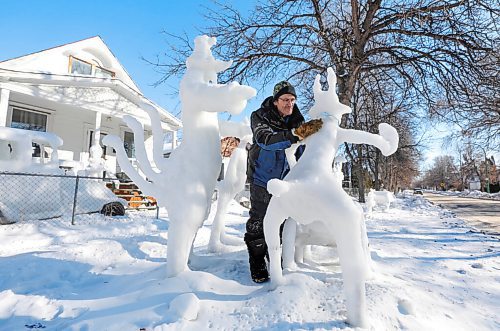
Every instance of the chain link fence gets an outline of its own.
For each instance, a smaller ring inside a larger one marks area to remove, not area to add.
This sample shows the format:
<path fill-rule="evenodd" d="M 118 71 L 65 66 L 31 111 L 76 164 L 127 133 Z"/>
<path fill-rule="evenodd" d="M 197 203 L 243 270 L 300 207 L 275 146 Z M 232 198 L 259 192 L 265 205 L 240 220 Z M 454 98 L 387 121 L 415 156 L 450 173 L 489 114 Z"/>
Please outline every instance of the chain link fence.
<path fill-rule="evenodd" d="M 0 172 L 0 224 L 5 224 L 35 220 L 44 220 L 58 218 L 70 218 L 73 225 L 77 215 L 100 213 L 107 216 L 124 215 L 129 202 L 120 198 L 113 193 L 112 189 L 118 180 L 111 178 L 39 174 Z M 156 208 L 158 217 L 158 208 Z"/>

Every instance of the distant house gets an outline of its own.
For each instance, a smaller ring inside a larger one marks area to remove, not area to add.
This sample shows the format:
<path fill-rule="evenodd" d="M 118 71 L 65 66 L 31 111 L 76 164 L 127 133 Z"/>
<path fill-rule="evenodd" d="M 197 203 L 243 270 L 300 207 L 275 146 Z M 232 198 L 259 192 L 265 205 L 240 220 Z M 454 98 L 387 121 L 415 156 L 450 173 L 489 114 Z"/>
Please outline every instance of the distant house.
<path fill-rule="evenodd" d="M 83 168 L 89 163 L 90 146 L 101 145 L 102 137 L 109 134 L 121 136 L 130 158 L 134 158 L 134 147 L 133 134 L 122 120 L 124 115 L 129 114 L 137 118 L 144 126 L 146 146 L 152 146 L 150 121 L 145 109 L 156 109 L 160 114 L 163 128 L 171 142 L 170 148 L 176 148 L 176 133 L 182 126 L 180 120 L 145 97 L 120 63 L 100 37 L 96 36 L 91 38 L 59 46 L 31 54 L 0 62 L 0 127 L 10 127 L 28 130 L 51 132 L 62 138 L 63 144 L 59 149 L 59 157 L 62 167 L 78 170 Z M 111 148 L 101 147 L 107 168 L 119 171 L 114 152 Z M 33 157 L 50 157 L 50 148 L 33 143 Z M 0 140 L 0 145 L 12 147 L 9 142 Z M 1 154 L 0 159 L 8 159 L 8 155 Z"/>
<path fill-rule="evenodd" d="M 475 167 L 473 171 L 470 175 L 469 174 L 466 178 L 466 182 L 469 189 L 470 190 L 481 190 L 481 181 L 480 176 L 477 169 Z"/>

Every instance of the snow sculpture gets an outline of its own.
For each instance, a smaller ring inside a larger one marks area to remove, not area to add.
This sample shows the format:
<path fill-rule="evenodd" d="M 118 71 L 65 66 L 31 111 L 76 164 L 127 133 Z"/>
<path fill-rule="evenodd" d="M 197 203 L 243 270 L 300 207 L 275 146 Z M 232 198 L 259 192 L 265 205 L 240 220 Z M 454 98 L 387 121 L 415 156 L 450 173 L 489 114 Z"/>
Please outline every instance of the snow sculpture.
<path fill-rule="evenodd" d="M 344 156 L 340 155 L 334 158 L 333 173 L 335 178 L 341 186 L 344 179 L 344 174 L 342 170 L 342 164 L 346 162 L 347 161 Z"/>
<path fill-rule="evenodd" d="M 0 224 L 30 220 L 54 218 L 64 215 L 74 203 L 75 191 L 75 179 L 70 177 L 64 177 L 64 171 L 59 168 L 58 148 L 63 145 L 63 140 L 58 136 L 52 133 L 5 127 L 0 127 L 0 172 L 21 172 L 29 174 L 57 175 L 52 177 L 32 176 L 3 176 L 0 181 L 0 196 L 4 197 L 0 202 Z M 80 181 L 77 193 L 78 199 L 74 210 L 75 214 L 95 212 L 99 212 L 105 204 L 112 202 L 125 203 L 119 199 L 99 180 Z M 33 149 L 32 143 L 37 143 L 40 147 L 40 157 L 32 158 Z M 45 157 L 46 151 L 50 152 L 50 158 L 47 162 Z M 36 197 L 31 200 L 26 197 Z M 15 194 L 11 193 L 15 187 Z M 35 162 L 38 158 L 39 162 Z"/>
<path fill-rule="evenodd" d="M 336 241 L 343 276 L 348 322 L 354 326 L 366 327 L 368 323 L 366 314 L 365 281 L 369 271 L 369 261 L 368 242 L 363 213 L 339 184 L 332 171 L 332 162 L 340 144 L 345 143 L 367 143 L 378 147 L 385 156 L 395 152 L 398 144 L 398 135 L 396 130 L 388 124 L 379 124 L 379 135 L 361 131 L 344 129 L 339 126 L 341 116 L 351 111 L 349 107 L 340 103 L 335 92 L 336 78 L 334 70 L 328 67 L 328 78 L 329 90 L 322 92 L 319 74 L 314 83 L 315 103 L 310 112 L 312 117 L 318 117 L 323 113 L 327 113 L 323 118 L 324 124 L 321 130 L 307 139 L 305 152 L 283 181 L 275 179 L 268 182 L 268 190 L 273 196 L 270 202 L 264 222 L 264 231 L 270 259 L 270 274 L 273 288 L 285 282 L 281 271 L 279 228 L 284 219 L 291 217 L 300 224 L 308 224 L 321 221 L 323 227 Z"/>
<path fill-rule="evenodd" d="M 367 203 L 366 201 L 367 212 L 370 213 L 376 205 L 377 206 L 381 206 L 382 210 L 387 211 L 390 207 L 391 203 L 395 201 L 395 197 L 393 193 L 385 190 L 383 191 L 376 191 L 372 189 L 370 189 L 370 191 L 367 196 Z"/>
<path fill-rule="evenodd" d="M 323 222 L 313 222 L 309 224 L 298 224 L 290 217 L 285 224 L 283 232 L 283 245 L 282 249 L 283 253 L 283 268 L 290 269 L 295 269 L 295 262 L 303 263 L 306 258 L 311 260 L 310 245 L 314 245 L 336 247 L 336 243 L 334 238 L 325 227 Z M 333 173 L 333 177 L 336 181 L 337 185 L 341 185 L 344 178 L 344 175 L 342 171 L 342 164 L 346 162 L 345 156 L 340 155 L 334 158 Z"/>
<path fill-rule="evenodd" d="M 217 84 L 217 73 L 229 68 L 232 62 L 216 60 L 211 53 L 211 47 L 216 43 L 216 39 L 206 36 L 197 36 L 195 40 L 194 52 L 186 61 L 187 70 L 180 84 L 180 95 L 182 107 L 183 137 L 182 144 L 172 152 L 168 159 L 163 158 L 163 134 L 158 113 L 147 105 L 142 105 L 151 118 L 153 134 L 153 160 L 148 159 L 144 143 L 143 127 L 134 117 L 123 117 L 126 124 L 133 130 L 136 149 L 136 156 L 140 169 L 148 179 L 144 179 L 128 160 L 122 141 L 117 136 L 106 136 L 103 142 L 117 151 L 117 159 L 121 168 L 138 186 L 146 194 L 156 198 L 159 205 L 167 208 L 170 222 L 168 233 L 167 268 L 167 276 L 172 277 L 187 269 L 188 258 L 195 235 L 208 213 L 217 178 L 221 165 L 219 126 L 216 112 L 228 111 L 233 114 L 239 114 L 246 106 L 247 100 L 256 95 L 255 89 L 234 82 L 227 84 Z"/>
<path fill-rule="evenodd" d="M 372 194 L 368 194 L 366 198 L 365 206 L 366 208 L 366 212 L 369 216 L 372 213 L 373 209 L 376 205 L 376 203 Z"/>
<path fill-rule="evenodd" d="M 53 133 L 28 130 L 6 127 L 0 127 L 0 171 L 16 172 L 61 174 L 63 172 L 59 168 L 58 148 L 63 144 L 62 139 Z M 42 146 L 50 146 L 52 152 L 51 153 L 49 162 L 44 163 L 44 150 L 41 146 L 40 155 L 40 163 L 33 162 L 32 154 L 33 150 L 32 143 L 36 143 Z"/>
<path fill-rule="evenodd" d="M 240 142 L 237 148 L 233 150 L 223 181 L 219 182 L 218 193 L 217 210 L 212 225 L 211 234 L 208 246 L 209 252 L 221 252 L 223 244 L 230 245 L 237 245 L 242 243 L 241 240 L 234 239 L 226 235 L 225 228 L 224 218 L 227 212 L 227 207 L 236 194 L 242 191 L 245 187 L 247 163 L 247 155 L 246 146 L 252 139 L 252 132 L 248 121 L 242 123 L 226 122 L 220 122 L 220 130 L 223 136 L 239 137 Z"/>

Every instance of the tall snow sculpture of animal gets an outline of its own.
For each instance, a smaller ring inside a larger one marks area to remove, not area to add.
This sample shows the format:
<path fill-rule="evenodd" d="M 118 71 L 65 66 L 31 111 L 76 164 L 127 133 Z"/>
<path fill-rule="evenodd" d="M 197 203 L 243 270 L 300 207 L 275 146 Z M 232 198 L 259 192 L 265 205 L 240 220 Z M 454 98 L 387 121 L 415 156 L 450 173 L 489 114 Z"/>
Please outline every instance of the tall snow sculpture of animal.
<path fill-rule="evenodd" d="M 237 245 L 241 242 L 228 236 L 225 232 L 225 224 L 224 219 L 227 213 L 227 209 L 230 202 L 236 194 L 242 191 L 245 187 L 247 163 L 247 155 L 246 146 L 252 139 L 252 133 L 248 121 L 240 123 L 228 122 L 220 122 L 220 131 L 223 136 L 227 136 L 236 137 L 240 139 L 238 147 L 234 149 L 230 158 L 224 179 L 219 183 L 218 192 L 217 210 L 212 225 L 211 234 L 208 246 L 209 252 L 221 252 L 223 244 L 230 245 Z"/>
<path fill-rule="evenodd" d="M 217 84 L 217 73 L 230 68 L 231 62 L 216 60 L 211 53 L 211 47 L 216 43 L 216 39 L 206 36 L 197 36 L 195 40 L 194 52 L 186 61 L 187 70 L 180 83 L 180 95 L 182 107 L 183 137 L 181 145 L 173 151 L 168 159 L 163 158 L 163 134 L 158 113 L 147 105 L 143 105 L 150 117 L 153 133 L 153 160 L 148 160 L 144 143 L 143 128 L 135 118 L 127 117 L 123 119 L 133 131 L 136 150 L 136 156 L 140 169 L 148 179 L 144 179 L 132 166 L 127 157 L 121 140 L 117 137 L 107 136 L 103 142 L 117 151 L 117 158 L 121 168 L 139 187 L 145 194 L 156 197 L 159 205 L 167 208 L 170 223 L 168 231 L 167 276 L 172 277 L 187 269 L 187 264 L 193 241 L 197 231 L 207 216 L 222 161 L 220 153 L 220 140 L 217 113 L 227 111 L 233 114 L 239 114 L 246 106 L 247 100 L 256 94 L 255 89 L 234 82 L 227 84 Z M 156 169 L 151 166 L 154 161 Z"/>
<path fill-rule="evenodd" d="M 332 172 L 331 166 L 339 145 L 345 142 L 352 143 L 367 143 L 378 147 L 384 155 L 390 155 L 396 151 L 398 143 L 398 135 L 396 130 L 388 124 L 379 124 L 379 135 L 361 131 L 344 129 L 339 126 L 341 116 L 351 111 L 349 107 L 340 103 L 335 92 L 336 78 L 333 69 L 328 68 L 329 91 L 322 91 L 319 74 L 316 78 L 314 86 L 315 103 L 310 112 L 312 117 L 318 117 L 323 113 L 327 113 L 323 120 L 324 124 L 321 130 L 307 139 L 305 152 L 283 181 L 275 179 L 268 183 L 268 190 L 273 196 L 270 202 L 264 222 L 264 231 L 270 259 L 270 274 L 273 288 L 285 282 L 281 269 L 279 229 L 284 219 L 290 217 L 300 224 L 309 224 L 313 222 L 322 222 L 324 227 L 335 240 L 342 270 L 348 322 L 353 326 L 368 327 L 366 308 L 365 283 L 369 268 L 368 240 L 362 211 L 342 188 Z"/>

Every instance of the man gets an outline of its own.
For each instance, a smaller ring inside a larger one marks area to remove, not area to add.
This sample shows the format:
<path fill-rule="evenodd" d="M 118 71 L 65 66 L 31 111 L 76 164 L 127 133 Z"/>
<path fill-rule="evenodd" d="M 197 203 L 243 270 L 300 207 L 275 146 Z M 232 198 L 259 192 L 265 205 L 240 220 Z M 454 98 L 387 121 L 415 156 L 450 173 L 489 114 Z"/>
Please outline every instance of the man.
<path fill-rule="evenodd" d="M 294 87 L 285 80 L 275 85 L 273 95 L 265 99 L 260 108 L 251 114 L 251 127 L 253 134 L 253 144 L 249 150 L 248 157 L 247 177 L 250 184 L 250 200 L 251 204 L 250 217 L 246 224 L 246 233 L 244 239 L 248 249 L 251 276 L 254 282 L 259 283 L 267 281 L 269 277 L 266 265 L 267 246 L 264 239 L 263 222 L 271 196 L 267 191 L 267 184 L 269 180 L 274 178 L 283 179 L 290 169 L 285 154 L 285 149 L 297 142 L 318 131 L 322 125 L 322 120 L 313 120 L 306 123 L 296 104 L 296 93 Z M 299 158 L 303 151 L 303 147 L 295 154 Z"/>

